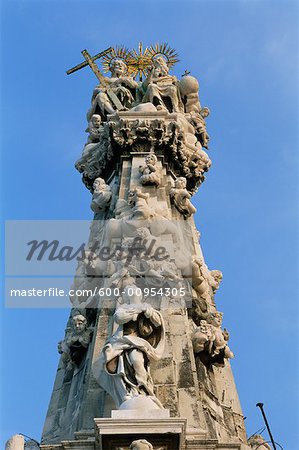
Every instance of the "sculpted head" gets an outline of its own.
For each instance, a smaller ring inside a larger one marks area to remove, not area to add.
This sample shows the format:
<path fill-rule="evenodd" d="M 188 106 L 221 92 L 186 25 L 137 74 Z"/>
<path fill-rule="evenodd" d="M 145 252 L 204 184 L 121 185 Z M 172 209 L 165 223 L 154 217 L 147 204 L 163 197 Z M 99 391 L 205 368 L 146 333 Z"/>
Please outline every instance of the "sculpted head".
<path fill-rule="evenodd" d="M 139 440 L 137 440 L 131 443 L 130 447 L 130 450 L 153 450 L 153 446 L 147 441 L 143 439 Z"/>
<path fill-rule="evenodd" d="M 127 72 L 127 66 L 123 60 L 119 59 L 116 59 L 111 62 L 110 69 L 112 76 L 116 76 L 119 77 L 123 75 Z"/>
<path fill-rule="evenodd" d="M 105 180 L 99 177 L 97 178 L 96 178 L 93 184 L 93 187 L 94 191 L 99 191 L 106 187 L 106 183 Z"/>
<path fill-rule="evenodd" d="M 83 315 L 78 313 L 79 314 L 75 314 L 72 319 L 73 321 L 73 325 L 77 333 L 81 333 L 86 329 L 87 325 L 87 319 Z"/>
<path fill-rule="evenodd" d="M 168 74 L 169 70 L 168 66 L 165 60 L 162 56 L 159 56 L 153 59 L 153 64 L 154 72 L 156 76 L 164 76 Z"/>
<path fill-rule="evenodd" d="M 218 285 L 221 283 L 223 276 L 222 272 L 219 270 L 213 270 L 210 272 L 214 279 Z"/>
<path fill-rule="evenodd" d="M 180 177 L 175 180 L 175 187 L 178 189 L 185 189 L 186 187 L 186 178 L 184 177 Z"/>
<path fill-rule="evenodd" d="M 145 163 L 148 164 L 155 165 L 157 162 L 157 158 L 155 154 L 152 153 L 148 154 L 145 158 Z"/>
<path fill-rule="evenodd" d="M 92 125 L 96 128 L 98 128 L 100 126 L 101 122 L 101 116 L 97 114 L 93 114 L 91 118 Z"/>
<path fill-rule="evenodd" d="M 217 311 L 214 313 L 210 313 L 209 322 L 213 325 L 217 327 L 221 327 L 222 323 L 223 315 L 223 313 Z"/>

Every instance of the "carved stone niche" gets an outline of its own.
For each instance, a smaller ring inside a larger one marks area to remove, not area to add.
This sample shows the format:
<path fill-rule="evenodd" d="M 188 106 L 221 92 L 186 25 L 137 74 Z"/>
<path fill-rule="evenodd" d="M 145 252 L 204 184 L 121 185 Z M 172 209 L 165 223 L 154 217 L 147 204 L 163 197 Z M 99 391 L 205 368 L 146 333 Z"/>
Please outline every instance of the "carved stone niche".
<path fill-rule="evenodd" d="M 183 450 L 185 447 L 185 439 L 186 419 L 175 418 L 161 419 L 111 419 L 106 418 L 102 419 L 95 419 L 96 427 L 96 442 L 98 450 L 130 450 L 132 442 L 136 441 L 145 440 L 151 444 L 154 450 Z"/>

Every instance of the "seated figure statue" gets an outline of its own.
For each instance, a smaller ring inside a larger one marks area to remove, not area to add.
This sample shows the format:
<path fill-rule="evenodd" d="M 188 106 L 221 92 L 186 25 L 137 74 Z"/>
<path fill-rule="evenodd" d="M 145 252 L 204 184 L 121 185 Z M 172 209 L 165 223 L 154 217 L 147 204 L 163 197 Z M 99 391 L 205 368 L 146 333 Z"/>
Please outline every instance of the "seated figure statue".
<path fill-rule="evenodd" d="M 114 114 L 117 110 L 130 108 L 134 102 L 135 98 L 135 93 L 138 83 L 131 77 L 126 75 L 127 69 L 125 62 L 120 59 L 115 59 L 110 65 L 111 78 L 105 76 L 105 85 L 101 84 L 95 88 L 92 98 L 92 105 L 87 115 L 89 121 L 93 114 L 101 113 L 105 117 L 106 114 Z M 114 100 L 116 97 L 116 106 L 113 100 Z M 122 108 L 118 107 L 119 104 Z"/>
<path fill-rule="evenodd" d="M 167 110 L 171 112 L 183 112 L 183 106 L 180 95 L 177 78 L 168 74 L 169 70 L 167 64 L 162 56 L 159 56 L 153 60 L 153 64 L 149 69 L 148 75 L 140 88 L 145 92 L 142 100 L 144 103 L 149 102 L 153 104 L 159 109 Z"/>

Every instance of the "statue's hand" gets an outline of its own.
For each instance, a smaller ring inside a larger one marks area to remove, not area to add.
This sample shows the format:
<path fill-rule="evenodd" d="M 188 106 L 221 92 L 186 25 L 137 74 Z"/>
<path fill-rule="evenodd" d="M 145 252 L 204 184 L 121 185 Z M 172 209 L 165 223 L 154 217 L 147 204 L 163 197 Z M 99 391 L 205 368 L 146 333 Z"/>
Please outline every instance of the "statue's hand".
<path fill-rule="evenodd" d="M 154 309 L 149 305 L 144 305 L 144 309 L 145 315 L 147 318 L 151 318 L 152 314 L 153 316 Z"/>

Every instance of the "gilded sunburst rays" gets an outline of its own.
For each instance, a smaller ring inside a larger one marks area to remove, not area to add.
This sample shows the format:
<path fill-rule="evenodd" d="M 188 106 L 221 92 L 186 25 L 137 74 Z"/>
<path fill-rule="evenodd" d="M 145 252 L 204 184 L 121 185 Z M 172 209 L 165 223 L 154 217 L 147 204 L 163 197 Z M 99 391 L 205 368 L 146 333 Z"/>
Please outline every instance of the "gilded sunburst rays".
<path fill-rule="evenodd" d="M 116 59 L 121 59 L 126 63 L 128 70 L 128 74 L 134 78 L 138 76 L 140 80 L 147 75 L 148 68 L 156 57 L 161 56 L 166 60 L 167 64 L 170 68 L 178 61 L 178 55 L 175 49 L 172 48 L 166 43 L 150 45 L 144 49 L 142 43 L 140 42 L 137 50 L 135 49 L 129 50 L 123 46 L 113 48 L 108 54 L 103 57 L 103 66 L 104 72 L 108 72 L 110 68 L 112 61 Z"/>
<path fill-rule="evenodd" d="M 111 64 L 114 60 L 119 59 L 123 60 L 128 66 L 128 64 L 130 52 L 126 47 L 122 46 L 117 46 L 119 47 L 113 47 L 110 52 L 103 57 L 103 61 L 102 62 L 103 66 L 103 70 L 107 73 L 110 69 Z"/>
<path fill-rule="evenodd" d="M 155 45 L 151 45 L 148 49 L 149 52 L 151 56 L 151 60 L 159 56 L 163 56 L 166 60 L 167 64 L 170 68 L 179 61 L 178 59 L 178 55 L 175 49 L 171 48 L 168 44 L 169 43 L 161 43 L 163 44 L 156 43 Z"/>

